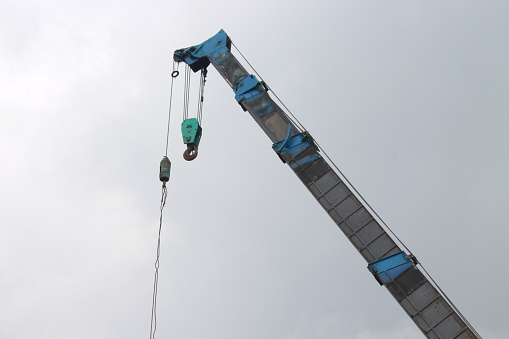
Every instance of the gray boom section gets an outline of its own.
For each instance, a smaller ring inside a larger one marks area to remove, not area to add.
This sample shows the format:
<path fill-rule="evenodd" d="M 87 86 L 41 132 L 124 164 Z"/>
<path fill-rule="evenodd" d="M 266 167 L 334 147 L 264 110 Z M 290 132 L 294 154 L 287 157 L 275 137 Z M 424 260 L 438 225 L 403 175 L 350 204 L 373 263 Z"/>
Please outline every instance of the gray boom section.
<path fill-rule="evenodd" d="M 310 155 L 300 154 L 294 159 L 284 159 L 340 229 L 368 263 L 384 258 L 402 251 L 322 157 L 310 164 L 298 165 L 300 158 Z M 384 284 L 389 291 L 427 338 L 457 339 L 478 338 L 439 292 L 422 273 L 417 266 L 412 265 L 409 269 Z"/>
<path fill-rule="evenodd" d="M 282 160 L 287 163 L 364 259 L 369 263 L 386 258 L 402 251 L 367 209 L 320 154 L 313 141 L 306 148 L 296 154 L 278 152 Z M 439 292 L 413 263 L 410 267 L 388 281 L 383 282 L 384 285 L 427 338 L 457 339 L 478 338 Z M 273 143 L 286 142 L 290 136 L 298 135 L 300 131 L 290 120 L 284 112 L 270 97 L 263 87 L 260 92 L 248 100 L 240 100 L 241 106 L 251 114 Z M 249 75 L 232 54 L 228 51 L 223 53 L 207 56 L 210 62 L 233 88 L 238 79 Z M 313 139 L 308 135 L 308 139 Z"/>

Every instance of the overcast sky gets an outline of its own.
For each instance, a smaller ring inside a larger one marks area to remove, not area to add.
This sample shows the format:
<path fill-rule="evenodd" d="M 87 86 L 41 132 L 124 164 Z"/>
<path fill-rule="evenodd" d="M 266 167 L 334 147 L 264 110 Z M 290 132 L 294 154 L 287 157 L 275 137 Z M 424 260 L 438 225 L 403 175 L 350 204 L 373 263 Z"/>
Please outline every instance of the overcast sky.
<path fill-rule="evenodd" d="M 157 169 L 164 154 L 173 50 L 198 44 L 224 29 L 273 90 L 307 128 L 345 174 L 417 257 L 483 338 L 506 338 L 509 328 L 507 205 L 509 201 L 509 22 L 507 1 L 254 1 L 60 1 L 0 0 L 0 339 L 149 338 L 149 332 L 161 188 Z M 240 108 L 226 82 L 211 67 L 205 89 L 203 136 L 197 161 L 185 162 L 180 134 L 183 76 L 176 79 L 169 154 L 173 167 L 162 231 L 156 337 L 186 339 L 301 339 L 316 338 L 393 339 L 422 338 L 422 334 L 385 289 L 370 275 L 361 257 L 291 171 L 272 151 L 271 143 L 251 117 Z"/>

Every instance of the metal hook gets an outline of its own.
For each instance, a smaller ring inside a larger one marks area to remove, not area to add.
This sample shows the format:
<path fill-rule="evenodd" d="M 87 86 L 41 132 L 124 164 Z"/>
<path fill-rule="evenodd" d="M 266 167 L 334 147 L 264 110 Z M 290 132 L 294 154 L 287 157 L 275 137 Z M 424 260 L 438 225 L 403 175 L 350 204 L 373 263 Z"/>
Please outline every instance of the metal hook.
<path fill-rule="evenodd" d="M 187 161 L 191 161 L 195 159 L 197 157 L 198 153 L 198 148 L 193 144 L 188 144 L 186 149 L 183 154 L 183 158 Z"/>

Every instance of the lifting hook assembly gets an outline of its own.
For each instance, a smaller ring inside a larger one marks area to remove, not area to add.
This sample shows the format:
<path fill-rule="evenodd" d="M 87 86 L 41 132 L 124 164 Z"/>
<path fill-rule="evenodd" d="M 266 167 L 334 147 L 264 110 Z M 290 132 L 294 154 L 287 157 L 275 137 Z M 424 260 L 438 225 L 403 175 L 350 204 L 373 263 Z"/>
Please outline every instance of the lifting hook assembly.
<path fill-rule="evenodd" d="M 195 118 L 185 119 L 182 125 L 182 130 L 183 142 L 187 145 L 187 149 L 184 151 L 183 156 L 185 160 L 189 161 L 193 160 L 197 157 L 198 153 L 198 147 L 201 137 L 202 133 L 202 129 L 198 121 L 199 120 Z"/>

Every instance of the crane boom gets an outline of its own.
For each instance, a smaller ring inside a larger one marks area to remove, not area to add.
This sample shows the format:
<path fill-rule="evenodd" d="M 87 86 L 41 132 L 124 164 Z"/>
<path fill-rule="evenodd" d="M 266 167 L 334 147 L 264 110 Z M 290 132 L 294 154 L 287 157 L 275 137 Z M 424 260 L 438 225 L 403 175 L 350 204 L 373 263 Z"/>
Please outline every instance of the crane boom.
<path fill-rule="evenodd" d="M 387 289 L 427 338 L 453 338 L 457 339 L 480 338 L 475 331 L 420 270 L 416 259 L 402 250 L 330 165 L 321 155 L 318 147 L 309 133 L 299 128 L 273 100 L 269 95 L 267 86 L 253 75 L 249 74 L 231 52 L 231 40 L 223 30 L 202 44 L 174 51 L 174 61 L 187 63 L 195 72 L 212 64 L 235 92 L 235 98 L 244 110 L 252 116 L 273 143 L 272 147 L 282 161 L 289 166 L 366 261 L 369 269 L 377 281 Z"/>

